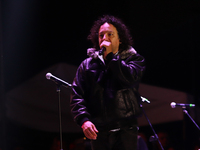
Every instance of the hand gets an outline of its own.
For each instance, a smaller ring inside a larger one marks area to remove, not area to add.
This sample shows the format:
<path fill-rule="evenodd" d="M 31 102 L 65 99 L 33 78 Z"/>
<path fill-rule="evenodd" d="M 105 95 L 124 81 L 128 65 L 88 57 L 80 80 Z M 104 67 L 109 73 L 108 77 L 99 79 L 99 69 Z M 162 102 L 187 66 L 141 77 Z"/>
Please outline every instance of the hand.
<path fill-rule="evenodd" d="M 81 127 L 83 130 L 84 135 L 89 139 L 91 139 L 96 140 L 97 136 L 96 132 L 97 134 L 98 132 L 98 131 L 93 123 L 89 121 L 86 121 L 86 123 L 85 121 Z"/>
<path fill-rule="evenodd" d="M 106 58 L 107 54 L 110 54 L 108 53 L 112 52 L 112 47 L 111 42 L 105 41 L 104 41 L 100 44 L 100 48 L 105 47 L 106 49 L 106 51 L 104 51 L 104 58 Z"/>

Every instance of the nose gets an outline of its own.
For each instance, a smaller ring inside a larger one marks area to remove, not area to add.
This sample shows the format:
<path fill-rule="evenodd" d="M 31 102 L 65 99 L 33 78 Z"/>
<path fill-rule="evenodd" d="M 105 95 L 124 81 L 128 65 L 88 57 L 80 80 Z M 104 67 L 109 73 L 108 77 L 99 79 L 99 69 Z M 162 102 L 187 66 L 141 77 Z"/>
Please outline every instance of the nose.
<path fill-rule="evenodd" d="M 108 36 L 106 32 L 103 37 L 103 40 L 108 40 Z"/>

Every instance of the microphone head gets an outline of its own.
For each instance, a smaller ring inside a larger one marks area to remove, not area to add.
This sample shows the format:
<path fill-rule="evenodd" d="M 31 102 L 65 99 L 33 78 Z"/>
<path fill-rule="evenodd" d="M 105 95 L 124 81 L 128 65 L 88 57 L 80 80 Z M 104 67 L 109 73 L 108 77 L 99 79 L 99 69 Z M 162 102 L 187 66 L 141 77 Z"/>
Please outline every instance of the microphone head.
<path fill-rule="evenodd" d="M 46 78 L 50 80 L 50 79 L 52 75 L 51 73 L 47 73 L 46 76 Z"/>
<path fill-rule="evenodd" d="M 106 48 L 103 46 L 99 51 L 99 55 L 102 56 L 100 55 L 104 55 L 104 51 L 106 51 Z"/>
<path fill-rule="evenodd" d="M 176 107 L 176 103 L 175 102 L 171 102 L 171 104 L 170 104 L 172 108 L 175 108 Z"/>

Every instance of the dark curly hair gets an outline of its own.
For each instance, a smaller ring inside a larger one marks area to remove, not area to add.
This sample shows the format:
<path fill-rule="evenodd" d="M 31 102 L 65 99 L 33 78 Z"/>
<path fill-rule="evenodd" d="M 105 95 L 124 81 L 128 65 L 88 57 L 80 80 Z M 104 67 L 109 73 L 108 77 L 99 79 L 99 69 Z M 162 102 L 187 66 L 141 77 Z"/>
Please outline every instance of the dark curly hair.
<path fill-rule="evenodd" d="M 119 18 L 112 16 L 108 15 L 104 15 L 104 16 L 100 18 L 96 21 L 95 21 L 93 26 L 90 31 L 90 34 L 88 36 L 88 40 L 91 40 L 92 44 L 93 42 L 93 47 L 98 50 L 99 49 L 100 49 L 99 45 L 99 41 L 98 36 L 100 27 L 106 22 L 111 24 L 117 29 L 121 44 L 119 46 L 119 51 L 127 50 L 133 43 L 132 38 L 130 34 L 130 32 L 124 23 Z"/>

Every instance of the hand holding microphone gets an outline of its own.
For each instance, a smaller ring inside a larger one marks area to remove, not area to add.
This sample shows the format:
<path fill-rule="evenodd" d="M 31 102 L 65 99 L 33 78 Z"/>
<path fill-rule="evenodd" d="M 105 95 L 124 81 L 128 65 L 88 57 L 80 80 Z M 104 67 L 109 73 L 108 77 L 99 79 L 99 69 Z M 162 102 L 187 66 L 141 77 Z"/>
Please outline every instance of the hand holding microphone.
<path fill-rule="evenodd" d="M 106 48 L 103 46 L 99 51 L 99 55 L 102 56 L 100 55 L 104 55 L 104 51 L 106 51 Z"/>
<path fill-rule="evenodd" d="M 100 45 L 101 50 L 100 48 L 99 53 L 99 55 L 103 55 L 104 57 L 104 59 L 107 55 L 108 54 L 111 52 L 112 52 L 112 47 L 111 42 L 105 41 L 103 41 Z"/>

